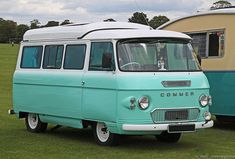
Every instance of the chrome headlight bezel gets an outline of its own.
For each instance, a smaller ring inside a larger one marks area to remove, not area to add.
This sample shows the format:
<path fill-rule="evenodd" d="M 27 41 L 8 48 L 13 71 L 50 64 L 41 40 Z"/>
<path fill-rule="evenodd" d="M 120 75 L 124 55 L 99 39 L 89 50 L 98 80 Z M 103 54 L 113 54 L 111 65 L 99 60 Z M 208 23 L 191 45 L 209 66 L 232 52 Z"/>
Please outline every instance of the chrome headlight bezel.
<path fill-rule="evenodd" d="M 204 94 L 202 94 L 199 98 L 199 100 L 200 106 L 205 107 L 211 104 L 211 96 L 208 96 Z"/>
<path fill-rule="evenodd" d="M 149 98 L 146 96 L 141 97 L 138 101 L 138 102 L 140 109 L 145 110 L 149 107 Z"/>

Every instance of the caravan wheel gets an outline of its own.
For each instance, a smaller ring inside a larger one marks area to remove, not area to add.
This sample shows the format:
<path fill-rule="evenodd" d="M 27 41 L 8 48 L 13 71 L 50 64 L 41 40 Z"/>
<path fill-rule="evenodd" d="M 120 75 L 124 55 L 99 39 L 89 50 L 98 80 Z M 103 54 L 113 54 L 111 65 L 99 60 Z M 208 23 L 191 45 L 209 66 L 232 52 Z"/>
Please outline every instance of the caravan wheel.
<path fill-rule="evenodd" d="M 39 116 L 36 114 L 32 113 L 28 113 L 25 119 L 25 121 L 26 127 L 28 131 L 36 133 L 37 132 L 41 132 L 45 131 L 47 127 L 47 123 L 45 123 L 41 122 Z"/>
<path fill-rule="evenodd" d="M 105 123 L 98 123 L 100 122 L 93 124 L 93 130 L 94 138 L 97 143 L 97 144 L 105 146 L 111 146 L 118 145 L 119 139 L 119 135 L 111 133 L 106 126 Z"/>

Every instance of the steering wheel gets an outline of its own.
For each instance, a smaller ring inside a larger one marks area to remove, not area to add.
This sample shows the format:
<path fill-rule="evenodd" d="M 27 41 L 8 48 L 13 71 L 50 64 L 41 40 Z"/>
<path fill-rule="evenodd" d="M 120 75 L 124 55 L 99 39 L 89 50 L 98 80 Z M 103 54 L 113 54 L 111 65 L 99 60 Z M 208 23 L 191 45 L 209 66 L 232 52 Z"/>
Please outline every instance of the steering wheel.
<path fill-rule="evenodd" d="M 127 63 L 121 66 L 120 68 L 123 68 L 130 65 L 137 65 L 140 69 L 141 65 L 141 64 L 137 62 L 130 62 L 128 63 Z"/>

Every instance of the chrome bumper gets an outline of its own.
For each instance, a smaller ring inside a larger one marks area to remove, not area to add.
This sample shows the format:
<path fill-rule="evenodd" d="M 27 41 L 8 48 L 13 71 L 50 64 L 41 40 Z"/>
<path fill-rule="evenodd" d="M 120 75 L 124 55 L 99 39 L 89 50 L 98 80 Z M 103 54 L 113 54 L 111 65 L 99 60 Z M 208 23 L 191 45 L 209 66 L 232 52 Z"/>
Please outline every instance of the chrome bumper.
<path fill-rule="evenodd" d="M 166 131 L 168 130 L 168 126 L 172 124 L 123 124 L 122 127 L 123 130 L 128 131 Z M 212 121 L 205 122 L 201 122 L 185 123 L 179 123 L 179 125 L 194 124 L 195 124 L 195 129 L 209 128 L 213 126 L 214 124 L 215 123 L 211 120 Z"/>

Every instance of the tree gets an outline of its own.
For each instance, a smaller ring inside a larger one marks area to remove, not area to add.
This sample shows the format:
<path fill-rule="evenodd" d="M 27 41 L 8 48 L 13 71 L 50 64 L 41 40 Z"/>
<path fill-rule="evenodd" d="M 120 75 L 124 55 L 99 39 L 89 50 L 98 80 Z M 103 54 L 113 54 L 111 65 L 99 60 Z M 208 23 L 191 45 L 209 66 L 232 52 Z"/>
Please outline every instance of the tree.
<path fill-rule="evenodd" d="M 112 18 L 109 18 L 102 21 L 107 22 L 115 22 L 117 21 Z"/>
<path fill-rule="evenodd" d="M 44 26 L 42 27 L 50 27 L 55 26 L 59 26 L 59 22 L 57 21 L 48 21 L 48 23 Z"/>
<path fill-rule="evenodd" d="M 148 20 L 147 15 L 142 12 L 135 12 L 132 16 L 132 17 L 127 20 L 130 22 L 137 23 L 141 24 L 148 25 Z"/>
<path fill-rule="evenodd" d="M 154 29 L 158 28 L 160 26 L 170 20 L 165 16 L 158 15 L 160 16 L 155 16 L 149 21 L 149 25 Z"/>
<path fill-rule="evenodd" d="M 210 9 L 211 10 L 219 9 L 224 8 L 230 7 L 233 5 L 228 1 L 224 0 L 220 0 L 214 3 L 213 4 Z"/>
<path fill-rule="evenodd" d="M 31 23 L 30 27 L 31 29 L 35 29 L 41 27 L 39 25 L 40 23 L 38 19 L 35 19 L 30 22 Z"/>
<path fill-rule="evenodd" d="M 72 24 L 72 22 L 69 22 L 71 21 L 67 19 L 63 21 L 60 25 L 63 25 Z"/>
<path fill-rule="evenodd" d="M 9 20 L 5 20 L 1 19 L 0 24 L 0 42 L 4 42 L 3 43 L 9 42 L 10 39 L 15 39 L 16 37 L 16 31 L 17 23 L 13 21 Z"/>
<path fill-rule="evenodd" d="M 30 29 L 28 25 L 22 24 L 21 24 L 17 26 L 16 31 L 16 36 L 18 40 L 18 42 L 22 40 L 23 38 L 24 33 L 28 30 Z"/>

